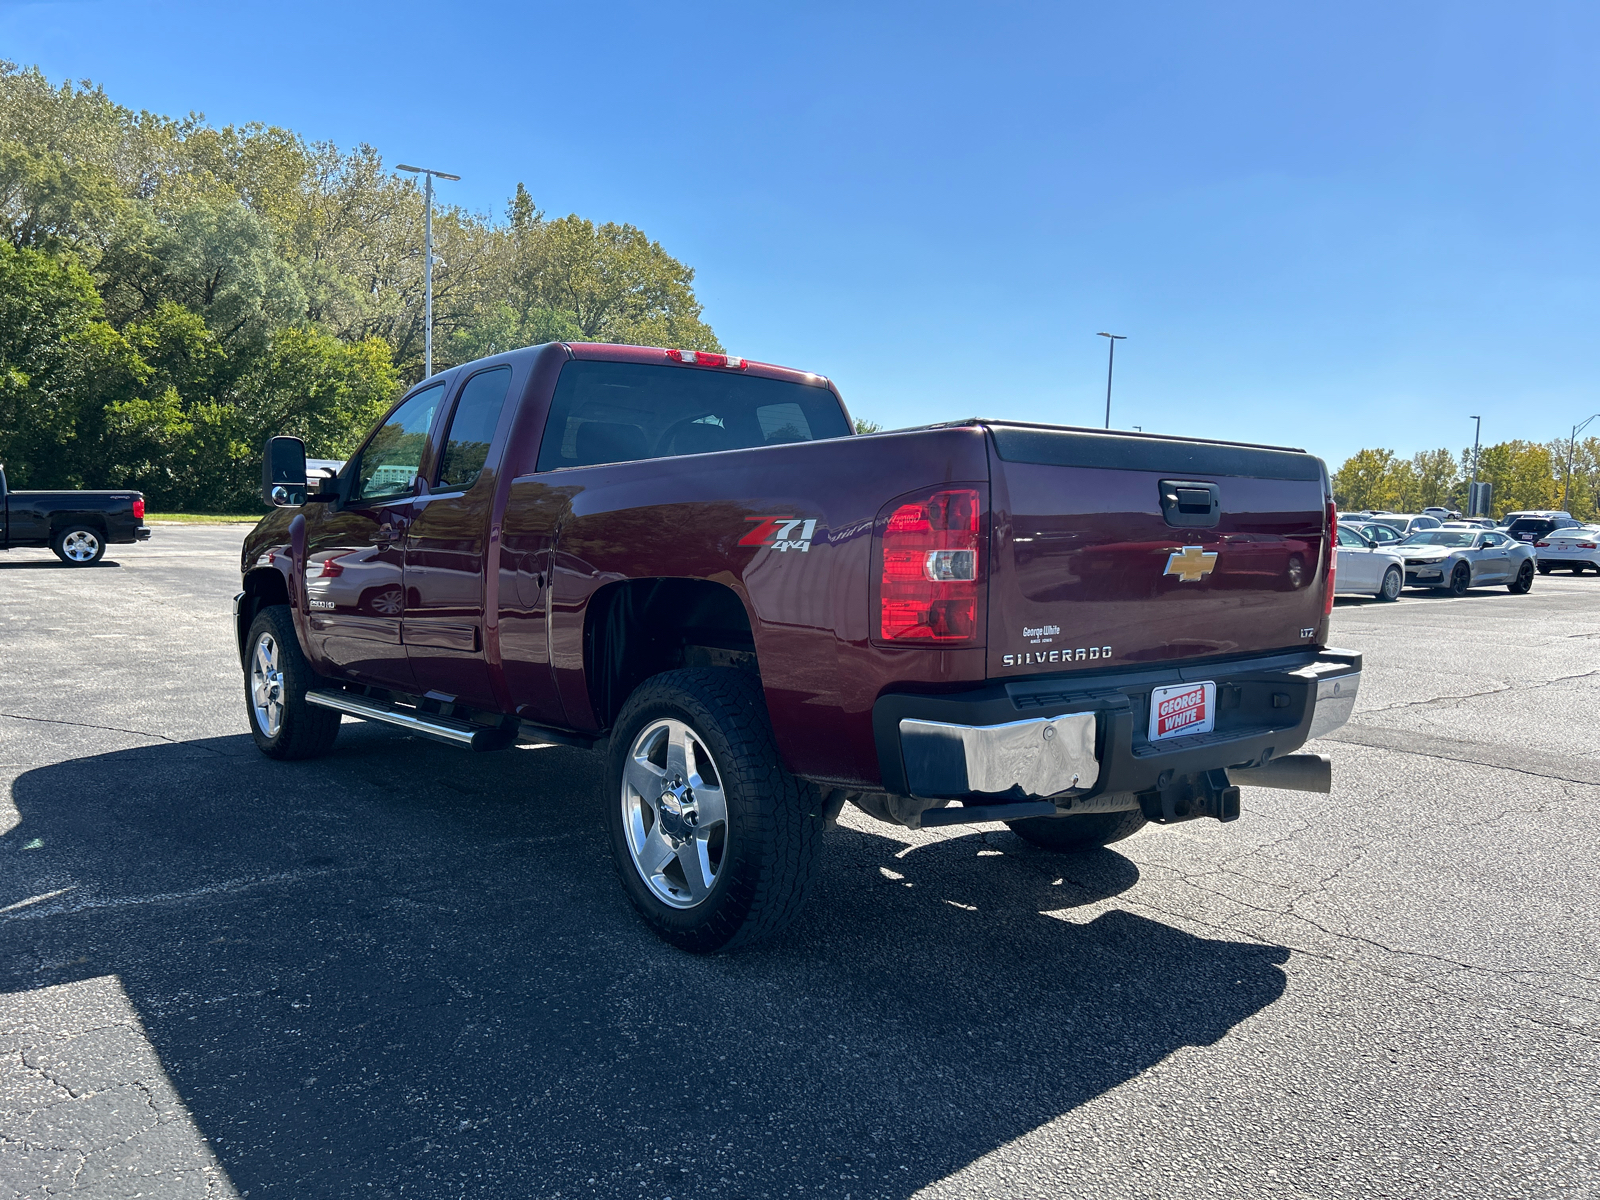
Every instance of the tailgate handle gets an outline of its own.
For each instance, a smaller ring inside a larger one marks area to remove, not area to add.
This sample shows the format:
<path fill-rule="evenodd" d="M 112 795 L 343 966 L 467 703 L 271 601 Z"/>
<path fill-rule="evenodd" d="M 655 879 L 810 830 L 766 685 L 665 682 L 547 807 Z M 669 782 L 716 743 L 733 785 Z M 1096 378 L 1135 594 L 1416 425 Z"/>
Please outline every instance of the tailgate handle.
<path fill-rule="evenodd" d="M 1162 480 L 1159 485 L 1162 512 L 1167 524 L 1174 527 L 1216 527 L 1221 515 L 1219 489 L 1216 483 L 1169 480 Z"/>

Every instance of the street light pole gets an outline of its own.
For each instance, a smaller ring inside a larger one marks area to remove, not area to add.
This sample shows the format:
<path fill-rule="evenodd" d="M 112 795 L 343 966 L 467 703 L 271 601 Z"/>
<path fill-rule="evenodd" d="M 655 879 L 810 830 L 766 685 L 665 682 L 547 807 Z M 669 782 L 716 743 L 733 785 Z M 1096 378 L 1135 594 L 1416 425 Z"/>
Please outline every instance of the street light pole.
<path fill-rule="evenodd" d="M 433 190 L 433 178 L 437 178 L 459 181 L 459 176 L 438 171 L 397 163 L 398 170 L 421 175 L 425 178 L 425 244 L 424 248 L 425 274 L 424 314 L 425 322 L 424 338 L 425 344 L 425 378 L 433 374 L 432 332 L 433 316 L 433 293 L 432 278 L 434 262 L 431 221 Z"/>
<path fill-rule="evenodd" d="M 1470 418 L 1476 422 L 1472 464 L 1472 479 L 1469 487 L 1468 502 L 1469 516 L 1479 515 L 1473 512 L 1475 492 L 1478 480 L 1479 448 L 1481 429 L 1481 416 L 1471 415 Z"/>
<path fill-rule="evenodd" d="M 1126 340 L 1126 335 L 1117 335 L 1106 332 L 1099 332 L 1098 336 L 1107 337 L 1109 344 L 1105 428 L 1109 429 L 1110 425 L 1111 405 L 1112 381 L 1114 366 L 1114 359 L 1115 341 L 1120 340 Z"/>
<path fill-rule="evenodd" d="M 1567 461 L 1562 504 L 1563 511 L 1570 511 L 1568 506 L 1570 489 L 1570 483 L 1575 446 L 1576 435 L 1588 426 L 1593 421 L 1600 418 L 1600 414 L 1596 414 L 1573 428 L 1569 444 L 1569 453 Z"/>

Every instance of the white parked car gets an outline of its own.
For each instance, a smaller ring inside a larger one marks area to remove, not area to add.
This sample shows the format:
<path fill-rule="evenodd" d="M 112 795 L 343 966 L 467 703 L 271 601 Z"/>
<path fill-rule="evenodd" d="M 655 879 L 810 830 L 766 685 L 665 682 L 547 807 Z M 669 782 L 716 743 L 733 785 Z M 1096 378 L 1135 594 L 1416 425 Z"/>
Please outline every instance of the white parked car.
<path fill-rule="evenodd" d="M 1424 530 L 1437 529 L 1443 524 L 1437 517 L 1419 514 L 1388 513 L 1374 516 L 1370 519 L 1372 523 L 1387 525 L 1402 537 Z"/>
<path fill-rule="evenodd" d="M 1569 569 L 1576 575 L 1590 569 L 1600 574 L 1600 526 L 1580 526 L 1553 530 L 1533 544 L 1539 573 L 1547 574 L 1556 569 Z"/>
<path fill-rule="evenodd" d="M 1383 600 L 1392 601 L 1398 598 L 1404 585 L 1404 558 L 1400 553 L 1380 547 L 1357 529 L 1347 525 L 1339 525 L 1337 529 L 1337 558 L 1335 578 L 1335 592 L 1341 594 L 1357 593 L 1374 595 Z"/>

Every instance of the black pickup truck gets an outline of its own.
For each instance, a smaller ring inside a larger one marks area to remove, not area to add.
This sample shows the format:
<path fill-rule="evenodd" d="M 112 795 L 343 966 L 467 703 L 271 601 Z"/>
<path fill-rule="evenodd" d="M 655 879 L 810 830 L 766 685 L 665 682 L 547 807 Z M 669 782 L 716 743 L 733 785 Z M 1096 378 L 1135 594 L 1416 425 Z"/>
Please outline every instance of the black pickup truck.
<path fill-rule="evenodd" d="M 13 491 L 8 488 L 4 468 L 0 466 L 0 550 L 21 547 L 49 547 L 65 565 L 76 567 L 92 565 L 103 558 L 107 545 L 148 540 L 151 530 L 143 524 L 145 511 L 144 495 L 136 491 Z"/>

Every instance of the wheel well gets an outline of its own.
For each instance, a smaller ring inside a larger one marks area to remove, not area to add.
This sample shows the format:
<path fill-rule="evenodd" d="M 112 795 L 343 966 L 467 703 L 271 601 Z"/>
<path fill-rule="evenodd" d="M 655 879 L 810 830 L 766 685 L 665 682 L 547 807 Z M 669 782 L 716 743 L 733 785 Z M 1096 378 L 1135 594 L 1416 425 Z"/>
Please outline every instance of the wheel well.
<path fill-rule="evenodd" d="M 287 586 L 282 574 L 276 569 L 268 567 L 251 571 L 243 580 L 243 596 L 239 603 L 236 618 L 236 640 L 243 665 L 245 653 L 245 641 L 250 627 L 258 613 L 264 608 L 280 604 L 287 605 L 289 601 Z"/>
<path fill-rule="evenodd" d="M 76 526 L 82 526 L 98 531 L 103 537 L 107 535 L 107 527 L 104 517 L 98 514 L 52 514 L 50 522 L 50 537 L 52 541 L 66 529 Z"/>
<path fill-rule="evenodd" d="M 663 671 L 692 666 L 731 666 L 760 675 L 750 623 L 740 596 L 727 586 L 706 581 L 669 578 L 627 581 L 602 588 L 588 603 L 585 633 L 585 665 L 592 707 L 603 728 L 610 728 L 630 693 L 644 680 Z"/>

